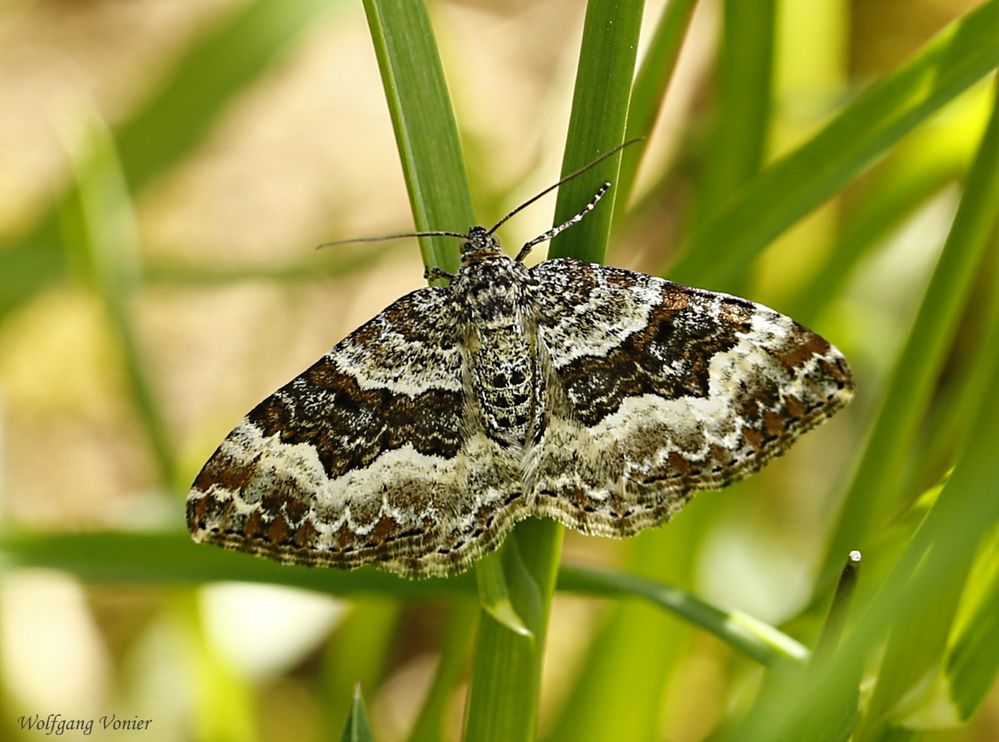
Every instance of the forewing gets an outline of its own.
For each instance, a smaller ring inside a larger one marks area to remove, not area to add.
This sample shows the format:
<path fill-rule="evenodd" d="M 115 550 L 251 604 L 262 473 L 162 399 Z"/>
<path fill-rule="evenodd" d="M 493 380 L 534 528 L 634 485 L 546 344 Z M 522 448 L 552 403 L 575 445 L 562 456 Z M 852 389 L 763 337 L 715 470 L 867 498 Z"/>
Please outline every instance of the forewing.
<path fill-rule="evenodd" d="M 483 436 L 464 394 L 461 332 L 447 289 L 425 288 L 403 297 L 334 347 L 314 365 L 255 407 L 225 439 L 195 480 L 187 501 L 188 525 L 195 539 L 295 563 L 353 568 L 369 563 L 409 577 L 459 572 L 482 553 L 495 547 L 513 522 L 524 516 L 517 459 Z"/>
<path fill-rule="evenodd" d="M 545 261 L 531 270 L 537 281 L 539 342 L 550 367 L 549 419 L 533 479 L 538 511 L 588 533 L 623 536 L 668 519 L 696 490 L 719 488 L 754 471 L 787 449 L 797 437 L 831 415 L 852 397 L 852 375 L 841 353 L 818 335 L 769 308 L 728 295 L 689 288 L 643 274 L 565 259 Z"/>

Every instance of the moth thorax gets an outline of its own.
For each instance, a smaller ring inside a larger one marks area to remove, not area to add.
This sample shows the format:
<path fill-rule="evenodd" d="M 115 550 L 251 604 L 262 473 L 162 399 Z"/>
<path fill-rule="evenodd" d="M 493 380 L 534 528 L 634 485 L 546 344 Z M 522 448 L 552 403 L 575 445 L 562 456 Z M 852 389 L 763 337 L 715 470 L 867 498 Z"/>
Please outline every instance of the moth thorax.
<path fill-rule="evenodd" d="M 499 327 L 511 323 L 519 323 L 528 303 L 524 290 L 526 269 L 500 253 L 493 258 L 485 259 L 463 267 L 456 286 L 461 295 L 461 301 L 467 308 L 469 316 L 473 323 Z"/>

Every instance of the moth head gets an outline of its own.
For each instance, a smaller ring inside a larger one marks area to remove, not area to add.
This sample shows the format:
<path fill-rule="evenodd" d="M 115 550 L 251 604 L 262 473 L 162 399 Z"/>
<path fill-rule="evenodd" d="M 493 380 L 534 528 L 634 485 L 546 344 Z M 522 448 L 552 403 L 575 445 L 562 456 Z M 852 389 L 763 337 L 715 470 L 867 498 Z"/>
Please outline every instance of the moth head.
<path fill-rule="evenodd" d="M 463 265 L 498 256 L 503 254 L 498 240 L 492 232 L 480 226 L 474 226 L 469 229 L 461 249 L 461 257 Z"/>

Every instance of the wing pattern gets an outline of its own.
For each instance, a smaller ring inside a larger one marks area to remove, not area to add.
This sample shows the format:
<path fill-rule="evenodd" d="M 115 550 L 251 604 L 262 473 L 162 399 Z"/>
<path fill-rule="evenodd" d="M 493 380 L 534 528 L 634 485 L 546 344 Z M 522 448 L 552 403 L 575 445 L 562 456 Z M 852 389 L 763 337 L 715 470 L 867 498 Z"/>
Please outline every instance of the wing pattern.
<path fill-rule="evenodd" d="M 549 399 L 550 419 L 533 474 L 536 510 L 588 534 L 626 536 L 670 518 L 696 490 L 721 487 L 756 470 L 788 448 L 796 438 L 841 408 L 853 394 L 853 379 L 841 353 L 816 334 L 771 309 L 733 296 L 689 288 L 647 275 L 568 259 L 543 261 L 533 269 L 539 299 L 538 334 L 551 371 Z"/>
<path fill-rule="evenodd" d="M 403 575 L 424 576 L 456 571 L 496 545 L 514 520 L 526 517 L 518 457 L 483 435 L 464 393 L 461 331 L 444 289 L 426 287 L 402 298 L 333 348 L 314 365 L 255 407 L 231 432 L 199 474 L 188 497 L 188 522 L 195 539 L 290 562 L 351 568 L 371 562 Z"/>

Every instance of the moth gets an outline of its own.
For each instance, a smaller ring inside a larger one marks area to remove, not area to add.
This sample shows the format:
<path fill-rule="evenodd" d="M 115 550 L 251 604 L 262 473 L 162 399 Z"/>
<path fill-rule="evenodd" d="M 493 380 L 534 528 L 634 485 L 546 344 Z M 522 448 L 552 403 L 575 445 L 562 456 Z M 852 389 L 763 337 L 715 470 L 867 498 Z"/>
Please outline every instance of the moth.
<path fill-rule="evenodd" d="M 448 277 L 449 286 L 425 286 L 401 298 L 338 343 L 317 362 L 252 409 L 218 447 L 195 480 L 187 498 L 187 522 L 194 539 L 287 562 L 350 569 L 369 564 L 409 578 L 456 574 L 496 547 L 515 523 L 530 516 L 551 518 L 588 535 L 624 537 L 666 522 L 698 490 L 720 488 L 759 469 L 848 402 L 855 388 L 845 357 L 821 336 L 765 306 L 733 296 L 679 285 L 650 275 L 565 258 L 546 260 L 529 269 L 523 262 L 531 248 L 584 218 L 610 185 L 605 183 L 590 203 L 571 219 L 528 243 L 512 260 L 501 249 L 493 228 L 473 227 L 465 234 L 440 232 L 463 239 L 459 272 L 427 271 L 427 277 Z"/>

